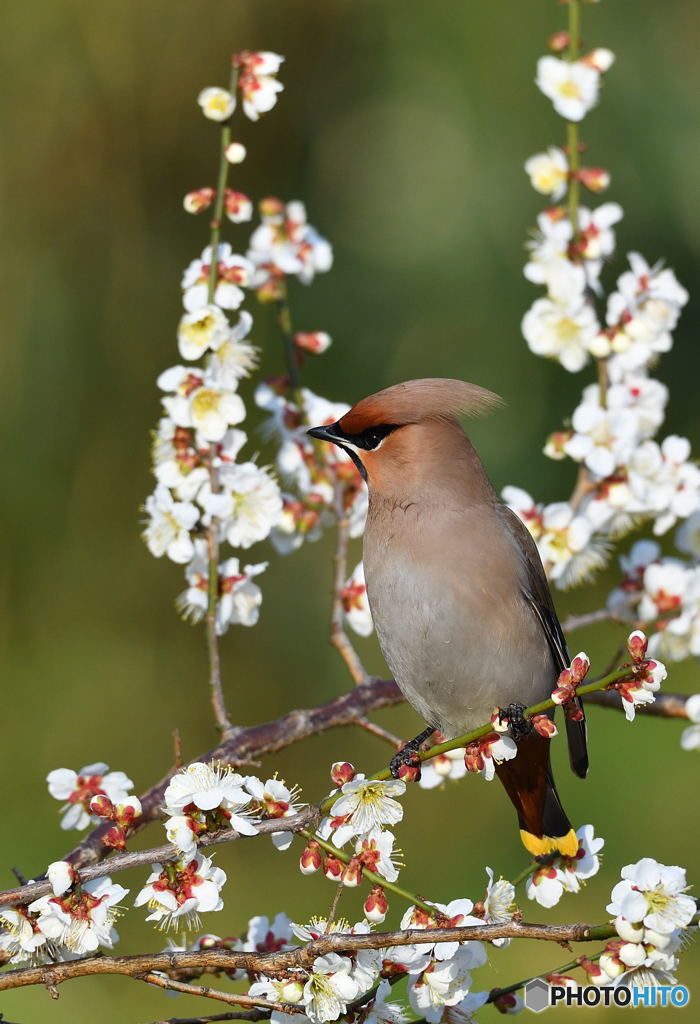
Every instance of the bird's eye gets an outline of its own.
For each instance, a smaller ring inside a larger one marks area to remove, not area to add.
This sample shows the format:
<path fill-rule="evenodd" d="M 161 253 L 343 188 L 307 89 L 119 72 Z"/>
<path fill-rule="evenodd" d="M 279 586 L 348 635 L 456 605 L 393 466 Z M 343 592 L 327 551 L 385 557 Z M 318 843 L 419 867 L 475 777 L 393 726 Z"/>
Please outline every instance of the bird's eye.
<path fill-rule="evenodd" d="M 375 450 L 388 435 L 398 428 L 396 424 L 383 424 L 376 427 L 369 428 L 360 435 L 362 439 L 361 446 L 367 450 Z"/>

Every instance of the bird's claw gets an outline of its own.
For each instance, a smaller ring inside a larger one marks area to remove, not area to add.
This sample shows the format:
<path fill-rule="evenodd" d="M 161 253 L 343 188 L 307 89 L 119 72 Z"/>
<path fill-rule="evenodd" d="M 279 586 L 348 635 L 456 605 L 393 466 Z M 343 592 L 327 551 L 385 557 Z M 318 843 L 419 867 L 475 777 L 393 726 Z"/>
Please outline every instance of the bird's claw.
<path fill-rule="evenodd" d="M 520 703 L 513 702 L 505 709 L 499 709 L 499 721 L 507 720 L 512 738 L 517 743 L 531 733 L 534 727 L 528 716 L 525 715 L 526 706 Z"/>
<path fill-rule="evenodd" d="M 391 759 L 389 766 L 392 777 L 396 779 L 403 778 L 407 781 L 417 781 L 420 777 L 421 760 L 418 753 L 421 746 L 426 739 L 433 734 L 434 729 L 429 728 L 402 746 Z"/>

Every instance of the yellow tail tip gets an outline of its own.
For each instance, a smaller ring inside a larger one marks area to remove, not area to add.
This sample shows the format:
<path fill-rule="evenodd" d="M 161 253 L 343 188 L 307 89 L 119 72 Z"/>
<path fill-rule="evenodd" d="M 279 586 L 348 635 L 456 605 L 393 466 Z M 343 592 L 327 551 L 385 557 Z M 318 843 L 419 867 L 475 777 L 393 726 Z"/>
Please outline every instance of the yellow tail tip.
<path fill-rule="evenodd" d="M 564 837 L 555 837 L 545 836 L 539 837 L 521 828 L 520 836 L 524 846 L 533 857 L 539 857 L 554 853 L 558 853 L 570 857 L 575 857 L 579 848 L 579 840 L 572 828 Z"/>

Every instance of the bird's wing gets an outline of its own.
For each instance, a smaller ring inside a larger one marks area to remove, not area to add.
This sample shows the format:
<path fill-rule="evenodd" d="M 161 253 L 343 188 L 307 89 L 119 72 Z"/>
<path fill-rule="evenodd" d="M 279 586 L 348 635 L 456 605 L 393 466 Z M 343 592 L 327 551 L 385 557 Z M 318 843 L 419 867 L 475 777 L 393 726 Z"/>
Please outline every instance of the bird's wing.
<path fill-rule="evenodd" d="M 568 667 L 570 660 L 566 642 L 556 612 L 540 556 L 535 541 L 520 518 L 507 505 L 499 505 L 498 510 L 506 528 L 512 536 L 521 555 L 523 566 L 523 594 L 541 625 L 556 664 L 560 670 Z M 586 776 L 588 769 L 586 722 L 585 715 L 578 722 L 566 717 L 566 726 L 570 763 L 575 774 L 582 778 Z M 575 703 L 583 715 L 583 705 L 581 699 L 577 697 Z"/>

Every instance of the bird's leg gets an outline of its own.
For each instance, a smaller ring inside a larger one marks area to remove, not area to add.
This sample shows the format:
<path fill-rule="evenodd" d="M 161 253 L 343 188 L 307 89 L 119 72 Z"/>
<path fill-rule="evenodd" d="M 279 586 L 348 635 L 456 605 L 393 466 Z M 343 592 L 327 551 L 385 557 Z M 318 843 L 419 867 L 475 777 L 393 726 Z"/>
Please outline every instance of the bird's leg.
<path fill-rule="evenodd" d="M 435 731 L 434 727 L 429 727 L 402 746 L 392 758 L 389 765 L 391 774 L 393 778 L 399 778 L 400 771 L 404 766 L 413 767 L 420 767 L 420 761 L 418 753 L 421 746 Z"/>
<path fill-rule="evenodd" d="M 523 739 L 532 732 L 534 727 L 532 723 L 524 713 L 527 706 L 516 702 L 510 704 L 507 708 L 499 710 L 499 720 L 507 719 L 511 736 L 516 743 Z"/>

